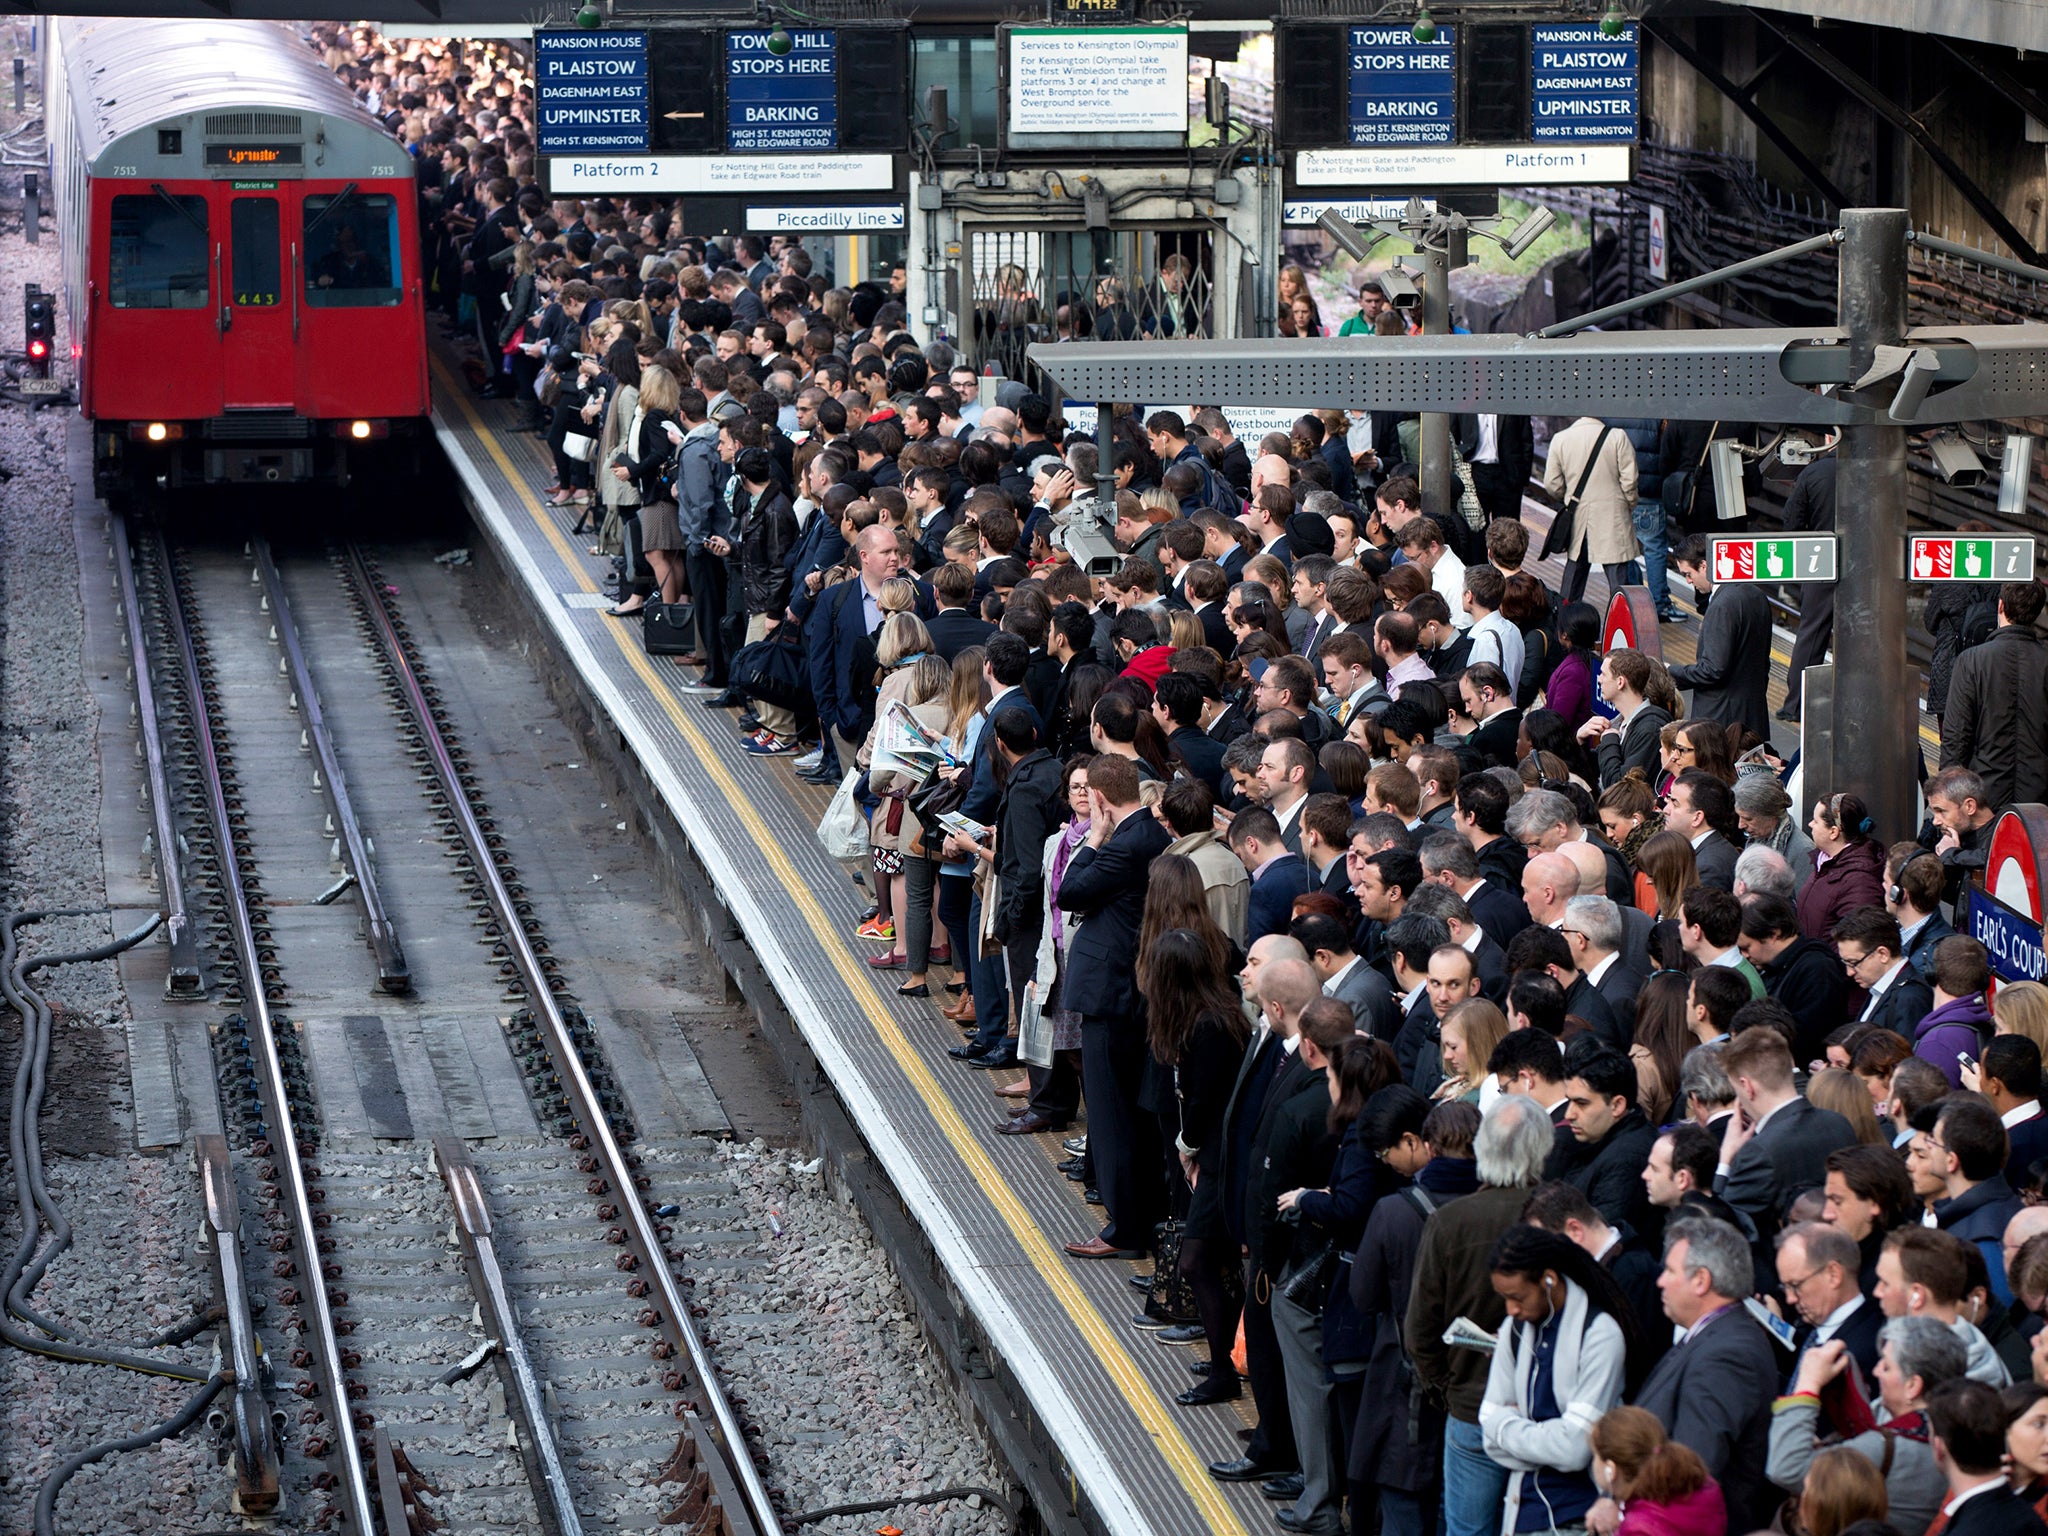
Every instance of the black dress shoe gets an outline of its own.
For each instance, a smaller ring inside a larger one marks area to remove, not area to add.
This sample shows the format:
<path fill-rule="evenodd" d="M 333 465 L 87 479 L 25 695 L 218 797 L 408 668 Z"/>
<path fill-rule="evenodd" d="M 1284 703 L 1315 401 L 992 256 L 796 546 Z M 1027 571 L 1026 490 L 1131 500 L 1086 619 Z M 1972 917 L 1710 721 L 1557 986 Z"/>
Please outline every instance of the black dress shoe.
<path fill-rule="evenodd" d="M 1198 1378 L 1205 1378 L 1212 1374 L 1213 1363 L 1209 1358 L 1190 1361 L 1188 1367 L 1190 1374 Z"/>
<path fill-rule="evenodd" d="M 1241 1379 L 1233 1370 L 1225 1376 L 1206 1380 L 1176 1395 L 1176 1402 L 1183 1406 L 1199 1406 L 1237 1401 L 1242 1395 Z"/>
<path fill-rule="evenodd" d="M 1212 1478 L 1222 1482 L 1249 1482 L 1262 1481 L 1276 1474 L 1273 1468 L 1247 1456 L 1230 1460 L 1210 1462 L 1207 1469 Z"/>
<path fill-rule="evenodd" d="M 1087 1187 L 1084 1191 L 1084 1202 L 1092 1206 L 1101 1206 L 1103 1202 L 1099 1190 Z"/>
<path fill-rule="evenodd" d="M 982 1050 L 971 1042 L 947 1048 L 948 1055 L 956 1059 L 972 1062 L 982 1054 Z"/>
<path fill-rule="evenodd" d="M 1277 1475 L 1261 1483 L 1259 1491 L 1265 1498 L 1278 1502 L 1291 1502 L 1301 1497 L 1306 1481 L 1300 1472 Z"/>
<path fill-rule="evenodd" d="M 996 1128 L 999 1134 L 1018 1136 L 1062 1129 L 1063 1125 L 1050 1117 L 1027 1110 L 1011 1118 L 1004 1124 Z"/>
<path fill-rule="evenodd" d="M 985 1053 L 973 1056 L 970 1060 L 970 1065 L 978 1069 L 986 1070 L 1010 1068 L 1018 1065 L 1019 1061 L 1013 1045 L 1006 1043 Z"/>

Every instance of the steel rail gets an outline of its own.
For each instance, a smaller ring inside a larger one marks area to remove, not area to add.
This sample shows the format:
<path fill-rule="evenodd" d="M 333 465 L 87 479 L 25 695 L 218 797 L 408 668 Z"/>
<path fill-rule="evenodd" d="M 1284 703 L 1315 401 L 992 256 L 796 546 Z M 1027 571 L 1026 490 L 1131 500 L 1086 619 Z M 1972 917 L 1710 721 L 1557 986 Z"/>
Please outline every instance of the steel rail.
<path fill-rule="evenodd" d="M 234 1389 L 232 1416 L 239 1455 L 237 1498 L 242 1514 L 263 1516 L 275 1511 L 280 1495 L 280 1456 L 269 1405 L 263 1394 L 262 1348 L 247 1302 L 249 1276 L 244 1262 L 240 1213 L 231 1157 L 225 1136 L 202 1133 L 195 1137 L 195 1152 L 201 1172 L 206 1212 L 205 1223 L 216 1272 L 220 1279 L 228 1333 L 228 1355 Z"/>
<path fill-rule="evenodd" d="M 286 1083 L 273 1036 L 274 1024 L 264 989 L 263 968 L 239 866 L 235 831 L 222 788 L 218 747 L 205 683 L 167 549 L 154 539 L 166 582 L 166 613 L 172 632 L 176 660 L 191 708 L 207 812 L 213 827 L 224 900 L 243 987 L 243 1006 L 262 1093 L 269 1107 L 279 1198 L 290 1228 L 301 1276 L 313 1369 L 325 1394 L 340 1468 L 336 1494 L 350 1529 L 361 1536 L 377 1531 L 368 1480 L 353 1428 L 337 1330 L 320 1258 L 317 1234 Z"/>
<path fill-rule="evenodd" d="M 127 518 L 117 515 L 110 520 L 116 580 L 128 637 L 148 793 L 154 826 L 155 857 L 164 904 L 170 957 L 166 991 L 172 996 L 196 998 L 204 991 L 196 935 L 187 910 L 177 831 L 173 820 L 157 706 L 135 582 Z"/>
<path fill-rule="evenodd" d="M 377 967 L 379 990 L 389 994 L 408 994 L 412 986 L 408 965 L 395 928 L 382 899 L 371 861 L 371 854 L 345 780 L 286 592 L 266 539 L 257 536 L 251 545 L 256 565 L 305 724 L 306 736 L 320 764 L 321 787 L 344 852 L 344 868 L 354 881 L 363 906 L 368 941 Z"/>
<path fill-rule="evenodd" d="M 433 1152 L 454 1207 L 458 1231 L 484 1327 L 498 1347 L 503 1370 L 512 1389 L 509 1403 L 526 1435 L 521 1451 L 537 1496 L 536 1505 L 547 1536 L 582 1536 L 583 1526 L 574 1506 L 565 1462 L 548 1416 L 543 1382 L 526 1343 L 496 1249 L 490 1207 L 466 1144 L 457 1137 L 436 1137 Z"/>
<path fill-rule="evenodd" d="M 660 1325 L 670 1344 L 688 1360 L 698 1394 L 711 1413 L 708 1421 L 686 1408 L 682 1418 L 689 1437 L 717 1453 L 703 1457 L 730 1536 L 783 1536 L 783 1529 L 746 1446 L 743 1429 L 718 1379 L 716 1367 L 691 1323 L 688 1304 L 668 1266 L 664 1250 L 567 1025 L 455 767 L 420 680 L 359 546 L 348 546 L 348 567 L 421 735 L 459 831 L 525 987 L 570 1107 L 614 1190 L 626 1238 L 658 1303 Z"/>

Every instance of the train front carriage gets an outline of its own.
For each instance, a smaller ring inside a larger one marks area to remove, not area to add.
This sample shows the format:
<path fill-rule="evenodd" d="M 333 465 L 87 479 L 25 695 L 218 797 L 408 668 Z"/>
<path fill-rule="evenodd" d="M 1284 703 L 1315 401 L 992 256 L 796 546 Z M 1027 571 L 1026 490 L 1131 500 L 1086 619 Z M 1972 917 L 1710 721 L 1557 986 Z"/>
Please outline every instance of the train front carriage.
<path fill-rule="evenodd" d="M 139 20 L 54 22 L 48 110 L 66 249 L 68 309 L 82 412 L 94 423 L 96 484 L 104 496 L 138 484 L 343 483 L 367 464 L 417 444 L 428 404 L 416 196 L 410 157 L 286 27 L 265 23 Z"/>

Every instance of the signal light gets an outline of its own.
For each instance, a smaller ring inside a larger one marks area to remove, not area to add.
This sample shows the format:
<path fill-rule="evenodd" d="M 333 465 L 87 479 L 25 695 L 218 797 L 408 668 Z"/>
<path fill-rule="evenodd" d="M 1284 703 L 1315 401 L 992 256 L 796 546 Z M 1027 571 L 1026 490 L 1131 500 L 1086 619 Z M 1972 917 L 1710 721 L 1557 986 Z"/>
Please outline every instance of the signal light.
<path fill-rule="evenodd" d="M 24 296 L 26 353 L 32 370 L 37 377 L 47 377 L 55 338 L 55 296 L 45 293 L 39 286 L 31 284 L 26 287 Z"/>

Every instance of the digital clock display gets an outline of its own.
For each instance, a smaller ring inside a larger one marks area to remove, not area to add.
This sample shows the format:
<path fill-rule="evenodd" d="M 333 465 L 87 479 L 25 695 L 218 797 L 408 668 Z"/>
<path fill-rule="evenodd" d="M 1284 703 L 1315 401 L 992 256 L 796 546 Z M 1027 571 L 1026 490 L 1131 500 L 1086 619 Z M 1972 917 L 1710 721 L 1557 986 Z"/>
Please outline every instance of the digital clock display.
<path fill-rule="evenodd" d="M 1096 21 L 1129 20 L 1134 16 L 1135 0 L 1049 0 L 1049 16 L 1052 21 Z"/>

